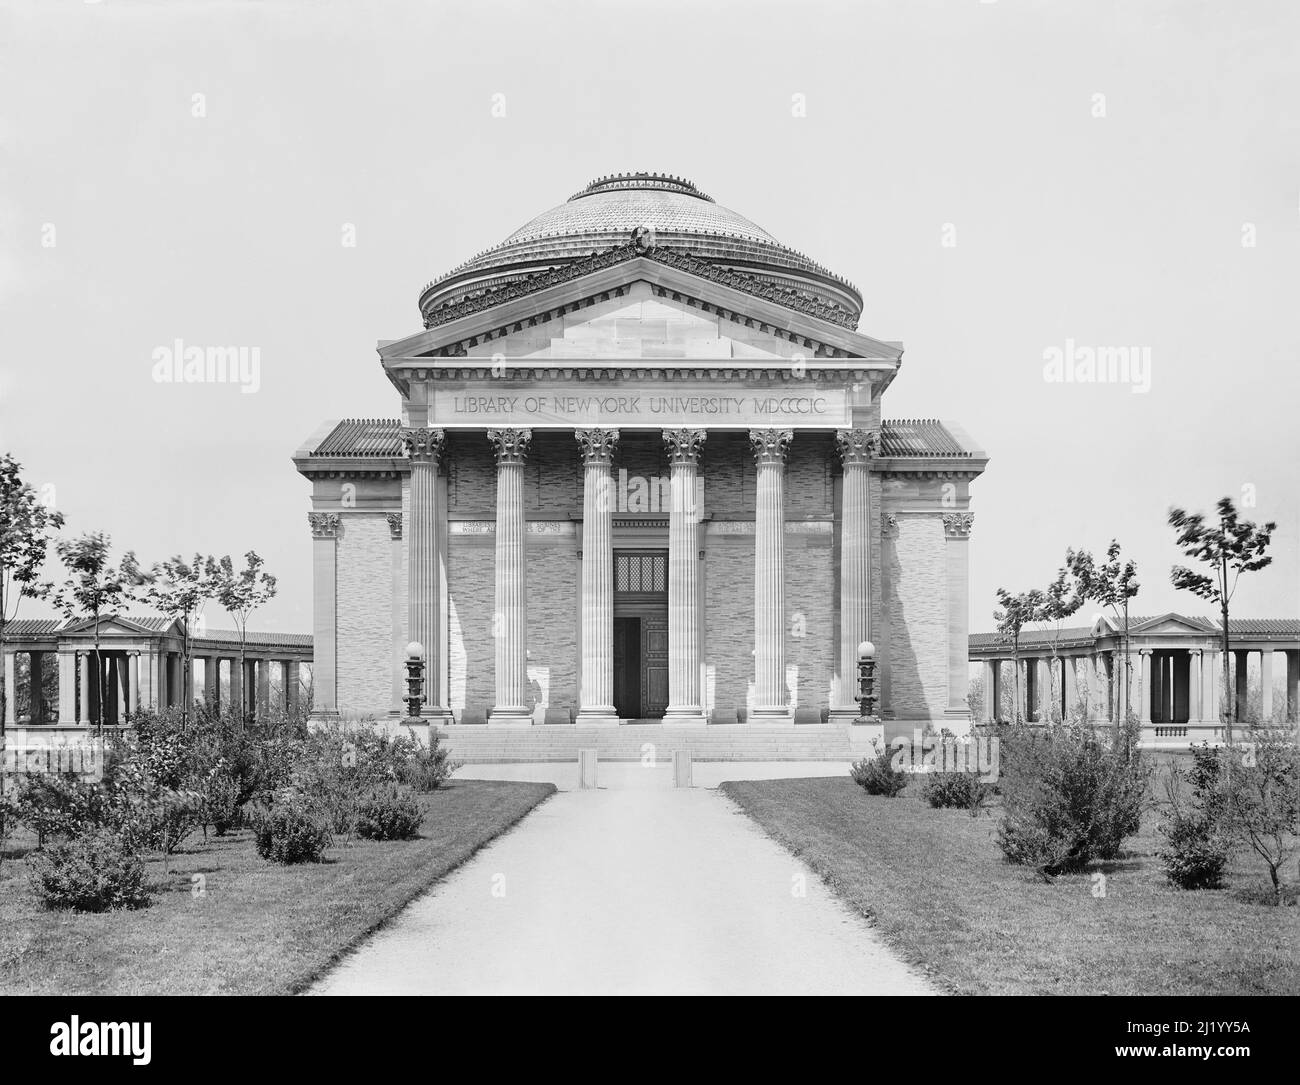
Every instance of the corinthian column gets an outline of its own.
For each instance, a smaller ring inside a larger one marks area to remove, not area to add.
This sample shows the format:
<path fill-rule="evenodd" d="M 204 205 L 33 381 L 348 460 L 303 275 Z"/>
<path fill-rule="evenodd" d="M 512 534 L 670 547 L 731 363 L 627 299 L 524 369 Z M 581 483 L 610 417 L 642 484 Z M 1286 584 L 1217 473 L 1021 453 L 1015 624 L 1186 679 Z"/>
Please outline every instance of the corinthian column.
<path fill-rule="evenodd" d="M 669 702 L 664 718 L 665 725 L 699 725 L 708 722 L 703 714 L 700 690 L 700 643 L 698 613 L 698 527 L 700 510 L 697 506 L 697 477 L 699 454 L 706 437 L 706 430 L 676 427 L 662 432 L 670 460 L 670 499 L 668 586 L 669 592 Z"/>
<path fill-rule="evenodd" d="M 402 436 L 411 463 L 410 486 L 410 526 L 406 533 L 408 549 L 408 619 L 409 639 L 420 644 L 424 651 L 425 670 L 424 700 L 420 715 L 442 720 L 447 714 L 439 705 L 441 672 L 438 633 L 439 574 L 437 484 L 438 467 L 446 438 L 442 429 L 421 428 L 404 428 Z"/>
<path fill-rule="evenodd" d="M 943 715 L 951 721 L 966 721 L 964 726 L 959 722 L 950 723 L 950 729 L 959 734 L 968 732 L 970 716 L 968 699 L 969 685 L 969 556 L 969 539 L 974 515 L 965 511 L 942 516 L 945 534 L 948 667 L 948 704 Z M 1074 685 L 1072 669 L 1068 685 L 1073 691 Z M 1062 708 L 1063 716 L 1068 708 L 1063 702 Z M 1068 664 L 1062 661 L 1062 669 Z"/>
<path fill-rule="evenodd" d="M 856 702 L 859 642 L 870 639 L 870 537 L 869 463 L 877 447 L 878 435 L 875 431 L 858 428 L 837 431 L 836 439 L 843 465 L 841 543 L 839 675 L 835 690 L 836 700 L 829 717 L 832 722 L 850 723 L 862 713 Z"/>
<path fill-rule="evenodd" d="M 784 460 L 794 433 L 788 429 L 758 429 L 749 431 L 750 440 L 757 464 L 755 547 L 755 683 L 754 702 L 749 718 L 755 722 L 793 722 L 787 700 L 784 653 L 784 531 L 783 488 Z"/>
<path fill-rule="evenodd" d="M 495 552 L 495 609 L 493 621 L 495 648 L 495 702 L 488 724 L 499 726 L 529 726 L 532 721 L 530 707 L 527 703 L 525 544 L 525 528 L 523 490 L 523 467 L 531 437 L 530 429 L 507 428 L 488 430 L 487 436 L 495 451 L 497 464 L 497 490 Z"/>
<path fill-rule="evenodd" d="M 584 469 L 582 568 L 581 577 L 581 627 L 580 631 L 581 673 L 580 703 L 576 721 L 579 725 L 617 725 L 618 717 L 613 704 L 613 613 L 612 484 L 610 469 L 613 451 L 619 435 L 618 429 L 576 429 L 575 436 L 581 447 Z"/>

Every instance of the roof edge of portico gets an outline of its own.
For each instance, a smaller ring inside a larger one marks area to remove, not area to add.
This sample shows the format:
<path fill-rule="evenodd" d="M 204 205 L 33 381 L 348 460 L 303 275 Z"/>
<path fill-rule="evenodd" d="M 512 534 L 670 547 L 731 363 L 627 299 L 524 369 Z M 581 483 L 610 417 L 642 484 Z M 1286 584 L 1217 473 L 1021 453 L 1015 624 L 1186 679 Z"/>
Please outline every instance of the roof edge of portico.
<path fill-rule="evenodd" d="M 588 305 L 600 294 L 619 296 L 639 280 L 706 310 L 722 311 L 729 319 L 771 327 L 774 335 L 807 345 L 810 350 L 831 350 L 828 356 L 888 362 L 897 367 L 903 354 L 902 343 L 881 340 L 753 294 L 679 266 L 660 262 L 642 253 L 604 266 L 596 266 L 586 273 L 484 308 L 397 340 L 380 340 L 377 349 L 385 369 L 408 368 L 419 358 L 426 364 L 445 360 L 434 356 L 435 352 L 504 337 L 526 320 L 532 325 L 540 315 L 544 321 Z M 445 362 L 456 363 L 458 357 L 447 357 Z M 743 367 L 744 359 L 730 360 Z M 755 367 L 764 368 L 760 358 Z"/>

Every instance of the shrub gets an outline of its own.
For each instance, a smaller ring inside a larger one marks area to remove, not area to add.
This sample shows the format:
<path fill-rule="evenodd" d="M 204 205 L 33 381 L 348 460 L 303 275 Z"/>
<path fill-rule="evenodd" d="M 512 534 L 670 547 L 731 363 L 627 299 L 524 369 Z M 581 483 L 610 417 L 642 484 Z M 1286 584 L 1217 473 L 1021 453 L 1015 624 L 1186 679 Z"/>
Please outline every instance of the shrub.
<path fill-rule="evenodd" d="M 1163 822 L 1158 826 L 1166 844 L 1157 851 L 1169 882 L 1180 889 L 1220 889 L 1230 853 L 1231 841 L 1225 817 L 1223 776 L 1216 751 L 1203 744 L 1192 748 L 1192 765 L 1186 772 L 1173 763 L 1165 779 L 1166 797 Z M 1184 779 L 1191 781 L 1194 800 L 1189 804 L 1183 799 L 1182 786 Z"/>
<path fill-rule="evenodd" d="M 360 802 L 357 813 L 356 830 L 360 837 L 375 840 L 406 840 L 416 836 L 424 818 L 424 813 L 418 802 L 408 790 L 393 785 L 374 790 Z"/>
<path fill-rule="evenodd" d="M 1004 757 L 1000 782 L 1004 811 L 997 840 L 1008 860 L 1033 867 L 1046 878 L 1083 869 L 1093 858 L 1118 858 L 1125 839 L 1138 830 L 1149 771 L 1137 752 L 1121 741 L 1109 746 L 1087 727 L 1063 727 L 1038 735 L 1020 734 L 1010 739 L 1010 756 Z"/>
<path fill-rule="evenodd" d="M 72 837 L 86 829 L 103 824 L 108 818 L 107 797 L 98 784 L 81 780 L 73 774 L 33 774 L 25 777 L 19 789 L 15 810 L 18 819 L 38 836 L 38 842 L 43 846 L 46 836 Z"/>
<path fill-rule="evenodd" d="M 449 760 L 449 752 L 442 742 L 441 736 L 435 727 L 429 726 L 427 745 L 421 744 L 412 733 L 410 738 L 411 750 L 399 769 L 399 780 L 418 792 L 427 793 L 436 790 L 460 767 L 461 763 Z"/>
<path fill-rule="evenodd" d="M 251 820 L 257 851 L 262 858 L 285 864 L 321 861 L 324 852 L 331 842 L 331 832 L 321 815 L 303 795 L 288 789 L 282 789 L 271 796 L 270 800 L 256 809 Z"/>
<path fill-rule="evenodd" d="M 869 794 L 896 797 L 908 784 L 908 774 L 893 765 L 894 756 L 888 747 L 882 749 L 877 746 L 877 753 L 872 757 L 866 757 L 852 765 L 851 778 Z"/>
<path fill-rule="evenodd" d="M 214 769 L 206 781 L 205 800 L 207 815 L 217 836 L 222 836 L 238 826 L 241 819 L 240 784 L 230 770 L 223 766 Z"/>
<path fill-rule="evenodd" d="M 1159 827 L 1166 840 L 1166 846 L 1157 851 L 1170 883 L 1184 890 L 1215 889 L 1222 887 L 1223 873 L 1230 854 L 1230 842 L 1218 829 L 1213 820 L 1202 812 L 1192 813 L 1174 810 Z"/>
<path fill-rule="evenodd" d="M 116 834 L 108 830 L 95 827 L 72 839 L 35 853 L 28 858 L 30 879 L 46 907 L 98 912 L 120 907 L 135 908 L 144 906 L 148 901 L 143 862 Z"/>
<path fill-rule="evenodd" d="M 930 773 L 921 792 L 923 797 L 933 808 L 961 808 L 976 814 L 983 806 L 991 793 L 991 786 L 981 781 L 977 773 L 966 771 Z"/>

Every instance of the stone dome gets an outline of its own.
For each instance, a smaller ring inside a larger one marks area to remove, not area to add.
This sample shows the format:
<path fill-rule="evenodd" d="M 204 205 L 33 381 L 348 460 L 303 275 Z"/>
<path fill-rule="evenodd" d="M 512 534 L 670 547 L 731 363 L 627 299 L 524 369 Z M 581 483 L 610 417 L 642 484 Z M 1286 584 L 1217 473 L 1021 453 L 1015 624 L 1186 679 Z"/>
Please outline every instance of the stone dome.
<path fill-rule="evenodd" d="M 615 174 L 595 180 L 561 204 L 538 215 L 501 242 L 430 283 L 420 294 L 420 310 L 427 322 L 433 312 L 629 242 L 633 231 L 645 225 L 654 228 L 656 246 L 680 252 L 715 266 L 803 296 L 845 312 L 855 326 L 863 304 L 857 288 L 804 255 L 784 245 L 747 218 L 723 206 L 682 178 L 652 173 Z"/>

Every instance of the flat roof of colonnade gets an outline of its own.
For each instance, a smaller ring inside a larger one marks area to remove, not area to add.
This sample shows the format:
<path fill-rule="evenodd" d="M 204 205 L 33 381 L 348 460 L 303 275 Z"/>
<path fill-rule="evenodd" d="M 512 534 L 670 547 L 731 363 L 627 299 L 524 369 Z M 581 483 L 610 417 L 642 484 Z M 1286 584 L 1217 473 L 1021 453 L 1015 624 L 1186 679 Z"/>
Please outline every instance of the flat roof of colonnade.
<path fill-rule="evenodd" d="M 1096 648 L 1101 641 L 1112 647 L 1114 641 L 1123 637 L 1122 624 L 1107 616 L 1087 626 L 1025 628 L 1020 634 L 1019 651 L 1021 655 Z M 1157 616 L 1129 617 L 1129 636 L 1131 641 L 1187 639 L 1201 643 L 1210 638 L 1217 644 L 1222 635 L 1221 621 L 1207 617 L 1168 612 Z M 1300 618 L 1229 618 L 1229 635 L 1232 649 L 1257 650 L 1269 645 L 1273 650 L 1300 650 Z M 1012 650 L 1011 642 L 997 631 L 969 634 L 968 656 L 973 659 L 1008 658 Z"/>

